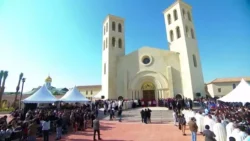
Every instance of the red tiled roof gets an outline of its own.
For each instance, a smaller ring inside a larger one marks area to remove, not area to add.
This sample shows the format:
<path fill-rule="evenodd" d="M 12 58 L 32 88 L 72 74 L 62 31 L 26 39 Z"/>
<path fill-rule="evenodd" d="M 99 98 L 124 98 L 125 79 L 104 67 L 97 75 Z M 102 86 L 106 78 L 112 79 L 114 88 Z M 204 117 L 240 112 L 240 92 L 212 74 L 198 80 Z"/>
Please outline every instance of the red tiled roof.
<path fill-rule="evenodd" d="M 78 89 L 101 89 L 103 87 L 100 85 L 88 85 L 84 86 L 77 86 Z"/>
<path fill-rule="evenodd" d="M 209 83 L 207 84 L 216 83 L 225 83 L 236 82 L 240 82 L 242 78 L 246 81 L 250 81 L 250 77 L 239 77 L 235 78 L 217 78 Z"/>

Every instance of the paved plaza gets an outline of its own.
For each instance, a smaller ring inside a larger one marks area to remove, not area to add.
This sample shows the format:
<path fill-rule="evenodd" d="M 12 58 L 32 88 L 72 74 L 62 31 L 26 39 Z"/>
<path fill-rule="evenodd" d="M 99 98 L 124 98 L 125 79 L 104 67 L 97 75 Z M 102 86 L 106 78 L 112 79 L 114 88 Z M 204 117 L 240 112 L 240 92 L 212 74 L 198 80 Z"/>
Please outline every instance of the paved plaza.
<path fill-rule="evenodd" d="M 172 111 L 162 107 L 151 107 L 152 113 L 152 124 L 147 124 L 141 123 L 140 112 L 141 108 L 132 109 L 123 111 L 123 117 L 124 117 L 122 122 L 118 122 L 117 120 L 109 121 L 108 115 L 104 116 L 102 108 L 100 111 L 101 127 L 101 137 L 103 141 L 190 141 L 191 137 L 188 127 L 187 130 L 187 135 L 183 136 L 181 132 L 177 127 L 173 125 L 172 120 Z M 63 136 L 62 141 L 93 141 L 93 129 L 88 129 L 87 131 L 83 131 L 73 132 Z M 205 139 L 199 134 L 197 141 L 201 141 Z M 55 140 L 55 134 L 50 136 L 50 140 Z M 38 141 L 42 141 L 42 138 L 39 138 Z"/>
<path fill-rule="evenodd" d="M 181 132 L 177 127 L 172 124 L 172 111 L 166 109 L 166 108 L 157 107 L 153 107 L 149 109 L 153 110 L 152 111 L 152 124 L 147 124 L 141 123 L 140 112 L 141 108 L 139 108 L 123 111 L 123 122 L 118 122 L 117 120 L 109 121 L 109 117 L 103 115 L 103 110 L 100 111 L 101 125 L 101 137 L 103 141 L 190 141 L 191 139 L 190 133 L 187 128 L 187 135 L 183 136 Z M 93 129 L 89 129 L 85 132 L 80 131 L 66 135 L 62 139 L 62 141 L 93 141 Z M 199 134 L 197 141 L 201 141 L 205 139 Z M 51 140 L 55 140 L 54 136 L 51 136 Z"/>
<path fill-rule="evenodd" d="M 172 111 L 171 111 L 164 107 L 151 107 L 150 109 L 152 110 L 151 115 L 152 124 L 153 123 L 167 123 L 171 122 L 173 118 L 172 117 Z M 123 122 L 141 122 L 141 118 L 140 111 L 146 108 L 138 108 L 134 109 L 131 109 L 123 111 L 122 115 L 123 119 Z M 101 112 L 101 119 L 105 120 L 109 120 L 109 116 L 104 116 L 102 113 L 104 112 Z M 102 108 L 101 111 L 103 111 Z"/>

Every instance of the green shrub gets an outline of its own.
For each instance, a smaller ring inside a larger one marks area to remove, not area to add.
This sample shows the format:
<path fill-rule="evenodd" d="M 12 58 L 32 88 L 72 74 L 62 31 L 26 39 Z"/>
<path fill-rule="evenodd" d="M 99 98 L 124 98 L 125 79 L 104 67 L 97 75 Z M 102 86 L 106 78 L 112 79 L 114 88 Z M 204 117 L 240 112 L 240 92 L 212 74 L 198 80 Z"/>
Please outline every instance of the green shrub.
<path fill-rule="evenodd" d="M 1 107 L 0 112 L 10 112 L 16 110 L 12 107 L 8 108 L 2 108 Z"/>

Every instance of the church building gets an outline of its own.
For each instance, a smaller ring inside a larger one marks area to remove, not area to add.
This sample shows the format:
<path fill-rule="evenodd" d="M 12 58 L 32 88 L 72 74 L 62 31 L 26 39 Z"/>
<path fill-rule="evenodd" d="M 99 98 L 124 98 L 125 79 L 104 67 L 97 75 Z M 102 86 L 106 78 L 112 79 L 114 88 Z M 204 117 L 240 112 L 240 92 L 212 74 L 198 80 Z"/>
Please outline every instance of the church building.
<path fill-rule="evenodd" d="M 180 0 L 178 0 L 166 9 L 163 13 L 165 20 L 167 39 L 169 43 L 169 50 L 165 50 L 144 46 L 137 50 L 129 54 L 125 55 L 125 36 L 124 38 L 125 26 L 124 19 L 120 17 L 109 15 L 105 18 L 103 25 L 102 69 L 102 94 L 105 99 L 116 99 L 121 96 L 125 99 L 149 99 L 147 100 L 167 98 L 180 97 L 193 99 L 200 96 L 205 96 L 205 88 L 201 64 L 199 52 L 195 33 L 194 20 L 192 16 L 192 7 L 186 3 Z"/>

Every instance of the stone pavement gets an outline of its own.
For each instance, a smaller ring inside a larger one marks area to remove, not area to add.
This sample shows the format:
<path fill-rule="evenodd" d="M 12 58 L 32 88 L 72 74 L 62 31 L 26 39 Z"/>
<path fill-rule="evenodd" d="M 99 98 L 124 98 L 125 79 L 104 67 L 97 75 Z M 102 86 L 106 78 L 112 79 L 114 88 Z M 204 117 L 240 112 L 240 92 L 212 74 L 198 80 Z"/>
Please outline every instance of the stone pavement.
<path fill-rule="evenodd" d="M 128 110 L 123 111 L 123 117 L 124 117 L 122 122 L 118 122 L 117 120 L 109 121 L 108 115 L 104 116 L 102 110 L 99 112 L 101 127 L 101 137 L 103 141 L 190 141 L 191 137 L 188 127 L 186 131 L 187 136 L 183 136 L 181 132 L 177 127 L 172 124 L 172 111 L 169 110 L 163 107 L 151 107 L 152 113 L 152 119 L 151 117 L 152 123 L 150 124 L 145 124 L 141 122 L 140 112 L 141 108 L 134 109 Z M 67 134 L 62 137 L 61 141 L 93 141 L 93 129 L 89 129 L 86 131 L 80 131 L 72 133 Z M 200 135 L 198 135 L 197 141 L 203 141 L 205 138 Z M 55 140 L 55 133 L 49 137 L 51 141 Z M 38 138 L 38 141 L 42 141 L 42 138 Z"/>
<path fill-rule="evenodd" d="M 159 123 L 165 124 L 173 121 L 172 111 L 171 111 L 164 107 L 150 107 L 151 111 L 151 119 L 152 123 L 156 123 L 161 124 Z M 141 122 L 141 117 L 140 113 L 141 109 L 146 109 L 144 108 L 138 108 L 134 109 L 124 110 L 122 114 L 122 118 L 124 122 Z M 105 120 L 109 120 L 109 116 L 104 116 L 103 113 L 103 109 L 101 109 L 100 115 L 100 119 Z"/>
<path fill-rule="evenodd" d="M 101 137 L 103 141 L 191 141 L 191 136 L 189 131 L 187 129 L 187 136 L 183 136 L 181 132 L 177 127 L 172 125 L 173 124 L 147 124 L 132 122 L 126 122 L 108 121 L 105 120 L 101 121 Z M 67 135 L 63 136 L 64 137 L 60 140 L 63 141 L 92 141 L 93 139 L 93 133 L 92 129 L 88 129 L 87 131 L 79 131 L 75 133 L 71 133 Z M 203 141 L 204 139 L 205 138 L 200 135 L 198 135 L 197 141 Z M 54 136 L 50 136 L 50 140 L 54 140 L 55 138 Z M 42 141 L 42 139 L 38 139 L 38 141 Z"/>

